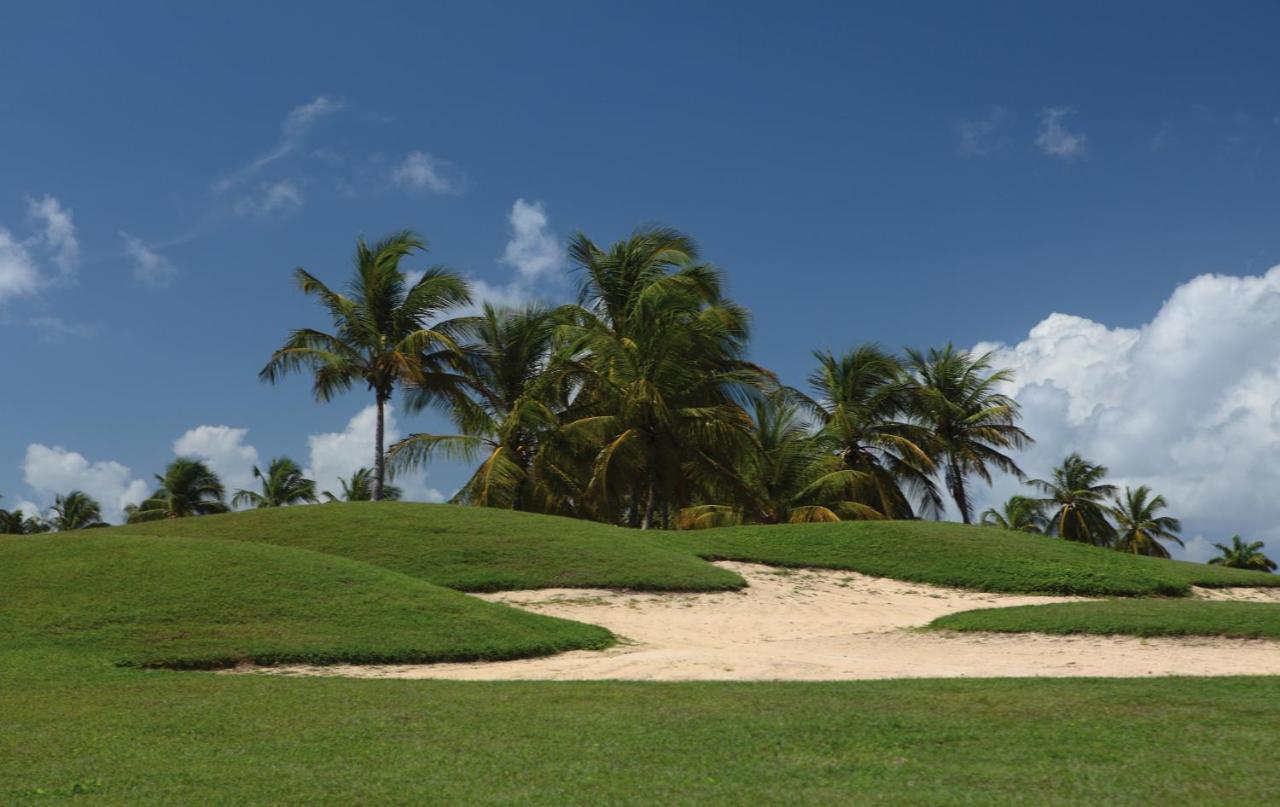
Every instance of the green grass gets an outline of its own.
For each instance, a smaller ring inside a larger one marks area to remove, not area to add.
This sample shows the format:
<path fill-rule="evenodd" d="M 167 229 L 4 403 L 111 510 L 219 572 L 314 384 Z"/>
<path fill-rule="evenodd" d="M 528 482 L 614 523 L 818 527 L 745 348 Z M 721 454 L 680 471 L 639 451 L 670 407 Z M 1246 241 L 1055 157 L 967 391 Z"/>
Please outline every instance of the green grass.
<path fill-rule="evenodd" d="M 1014 632 L 1021 633 L 1129 635 L 1147 637 L 1174 636 L 1209 636 L 1280 639 L 1280 604 L 1191 600 L 1143 599 L 1066 603 L 974 610 L 948 615 L 934 621 L 929 627 L 960 631 Z"/>
<path fill-rule="evenodd" d="M 126 670 L 50 675 L 41 658 L 0 657 L 0 802 L 267 804 L 277 803 L 592 804 L 1259 804 L 1273 800 L 1280 784 L 1275 761 L 1280 754 L 1280 700 L 1275 679 L 1028 680 L 807 683 L 484 683 L 275 678 Z"/>
<path fill-rule="evenodd" d="M 302 550 L 257 544 L 127 535 L 116 531 L 98 530 L 75 535 L 0 537 L 0 647 L 50 643 L 70 649 L 99 651 L 113 661 L 146 666 L 219 667 L 241 662 L 418 662 L 515 658 L 611 644 L 611 634 L 603 628 L 542 616 L 491 603 L 371 565 Z"/>
<path fill-rule="evenodd" d="M 461 591 L 488 591 L 558 587 L 588 587 L 683 591 L 711 591 L 741 588 L 746 583 L 738 575 L 711 565 L 685 551 L 665 547 L 636 531 L 586 521 L 485 508 L 387 502 L 379 503 L 337 503 L 305 507 L 269 509 L 121 527 L 131 533 L 251 541 L 308 549 L 371 563 Z"/>
<path fill-rule="evenodd" d="M 919 521 L 865 521 L 825 524 L 740 527 L 660 534 L 655 539 L 668 546 L 689 550 L 704 558 L 755 562 L 781 566 L 807 566 L 840 569 L 910 581 L 997 592 L 1066 594 L 1106 596 L 1186 595 L 1191 585 L 1212 587 L 1280 585 L 1280 576 L 1184 562 L 1140 557 L 1050 538 L 960 524 Z"/>

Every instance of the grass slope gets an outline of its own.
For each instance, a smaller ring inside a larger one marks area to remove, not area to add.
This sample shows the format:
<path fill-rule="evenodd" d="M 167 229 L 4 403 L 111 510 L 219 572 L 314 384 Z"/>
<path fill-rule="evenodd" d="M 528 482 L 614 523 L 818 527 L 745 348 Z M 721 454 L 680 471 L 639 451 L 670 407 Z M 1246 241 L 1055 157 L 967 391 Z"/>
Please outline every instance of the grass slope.
<path fill-rule="evenodd" d="M 130 535 L 102 530 L 72 535 L 0 537 L 0 646 L 39 643 L 98 651 L 117 661 L 145 666 L 220 667 L 241 662 L 353 662 L 432 661 L 515 658 L 611 644 L 611 634 L 603 628 L 538 615 L 490 603 L 375 566 L 300 550 L 257 544 Z"/>
<path fill-rule="evenodd" d="M 131 533 L 251 541 L 301 548 L 364 561 L 462 591 L 489 591 L 557 587 L 627 588 L 641 590 L 709 591 L 741 588 L 745 583 L 740 576 L 707 563 L 685 551 L 665 547 L 635 531 L 579 520 L 485 508 L 389 502 L 369 502 L 268 509 L 123 527 Z"/>
<path fill-rule="evenodd" d="M 1280 791 L 1280 706 L 1275 679 L 1043 680 L 660 684 L 622 683 L 484 683 L 273 678 L 117 670 L 86 677 L 24 667 L 19 680 L 12 658 L 0 658 L 0 802 L 20 804 L 88 800 L 100 804 L 434 803 L 439 804 L 1262 804 Z"/>
<path fill-rule="evenodd" d="M 666 545 L 691 551 L 704 558 L 756 562 L 782 566 L 809 566 L 850 570 L 870 575 L 995 592 L 1041 593 L 1109 596 L 1186 595 L 1191 585 L 1212 587 L 1280 585 L 1280 576 L 1190 563 L 1135 556 L 1045 537 L 952 523 L 920 521 L 863 521 L 821 524 L 739 527 L 662 534 L 655 539 Z"/>
<path fill-rule="evenodd" d="M 1211 636 L 1280 639 L 1280 604 L 1191 600 L 1146 599 L 1066 603 L 974 610 L 949 615 L 935 620 L 929 627 L 960 631 L 1027 632 L 1063 634 L 1129 635 L 1147 637 L 1172 636 Z"/>

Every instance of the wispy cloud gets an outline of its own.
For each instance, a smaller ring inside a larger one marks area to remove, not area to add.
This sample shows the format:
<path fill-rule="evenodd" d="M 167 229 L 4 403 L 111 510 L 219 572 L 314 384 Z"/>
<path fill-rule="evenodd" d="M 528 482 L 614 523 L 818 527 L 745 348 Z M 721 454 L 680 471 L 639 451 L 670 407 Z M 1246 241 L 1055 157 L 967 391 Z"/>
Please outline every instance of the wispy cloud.
<path fill-rule="evenodd" d="M 223 193 L 251 178 L 267 166 L 294 152 L 305 136 L 317 121 L 340 111 L 345 107 L 342 101 L 325 96 L 320 96 L 310 102 L 292 109 L 286 116 L 282 124 L 282 137 L 275 147 L 236 171 L 220 179 L 213 184 L 213 190 L 218 193 Z"/>
<path fill-rule="evenodd" d="M 38 317 L 27 320 L 28 326 L 38 331 L 45 342 L 60 343 L 65 341 L 69 338 L 89 338 L 97 332 L 93 327 L 82 323 L 70 323 L 59 317 Z"/>
<path fill-rule="evenodd" d="M 272 183 L 266 182 L 260 183 L 253 191 L 237 199 L 232 208 L 234 213 L 239 216 L 263 219 L 286 216 L 299 210 L 303 204 L 303 195 L 301 189 L 290 179 Z"/>
<path fill-rule="evenodd" d="M 391 180 L 396 186 L 415 191 L 427 191 L 435 193 L 453 193 L 460 192 L 460 182 L 452 165 L 425 152 L 413 151 L 392 169 Z"/>
<path fill-rule="evenodd" d="M 0 302 L 13 297 L 34 294 L 44 287 L 68 281 L 74 274 L 79 261 L 79 247 L 72 211 L 64 206 L 54 197 L 46 195 L 39 199 L 27 198 L 27 210 L 34 232 L 26 238 L 20 238 L 7 228 L 0 226 Z M 56 267 L 56 271 L 51 271 L 42 266 L 43 261 L 49 261 Z"/>
<path fill-rule="evenodd" d="M 1070 107 L 1051 107 L 1042 110 L 1040 128 L 1035 139 L 1035 145 L 1046 155 L 1061 159 L 1070 160 L 1085 157 L 1087 138 L 1083 133 L 1070 131 L 1064 123 L 1064 119 L 1075 111 Z"/>
<path fill-rule="evenodd" d="M 961 120 L 955 126 L 958 137 L 957 152 L 963 156 L 986 156 L 1008 144 L 1009 138 L 1002 133 L 1002 129 L 1009 121 L 1012 115 L 1001 106 L 992 106 L 984 117 L 971 120 Z"/>
<path fill-rule="evenodd" d="M 171 285 L 178 273 L 176 267 L 165 257 L 156 252 L 141 239 L 122 231 L 120 235 L 124 242 L 126 254 L 133 260 L 133 277 L 144 285 L 159 288 Z"/>
<path fill-rule="evenodd" d="M 42 233 L 38 238 L 52 254 L 52 259 L 65 276 L 73 273 L 79 260 L 79 246 L 72 211 L 63 207 L 59 200 L 49 195 L 46 195 L 39 200 L 28 198 L 28 213 L 41 227 Z"/>

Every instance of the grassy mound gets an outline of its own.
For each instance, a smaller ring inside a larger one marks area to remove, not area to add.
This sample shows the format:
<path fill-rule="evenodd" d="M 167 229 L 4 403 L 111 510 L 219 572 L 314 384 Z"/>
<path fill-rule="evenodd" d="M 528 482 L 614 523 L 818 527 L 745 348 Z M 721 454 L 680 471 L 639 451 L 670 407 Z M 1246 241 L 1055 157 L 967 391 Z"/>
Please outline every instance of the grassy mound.
<path fill-rule="evenodd" d="M 919 521 L 865 521 L 824 524 L 741 527 L 663 534 L 656 539 L 668 546 L 689 550 L 704 558 L 756 562 L 782 566 L 806 566 L 850 570 L 870 575 L 995 592 L 1040 593 L 1109 596 L 1186 595 L 1191 585 L 1212 587 L 1280 585 L 1280 576 L 1190 563 L 1134 556 L 1045 537 L 951 523 Z"/>
<path fill-rule="evenodd" d="M 1146 637 L 1175 636 L 1208 636 L 1280 639 L 1280 604 L 1191 600 L 1147 599 L 1065 603 L 975 610 L 953 614 L 935 620 L 929 627 L 951 630 L 1024 633 L 1126 635 Z"/>
<path fill-rule="evenodd" d="M 740 576 L 706 563 L 686 551 L 664 547 L 636 531 L 579 520 L 486 508 L 389 502 L 365 502 L 258 510 L 125 527 L 129 533 L 252 541 L 306 549 L 371 563 L 444 586 L 469 592 L 558 587 L 627 588 L 641 590 L 704 591 L 735 589 L 746 585 Z"/>
<path fill-rule="evenodd" d="M 229 666 L 242 661 L 335 663 L 423 662 L 514 658 L 609 645 L 613 636 L 603 628 L 538 615 L 494 604 L 364 563 L 299 550 L 256 544 L 131 535 L 105 530 L 73 535 L 0 538 L 0 646 L 38 643 L 96 652 L 133 665 L 202 668 Z"/>

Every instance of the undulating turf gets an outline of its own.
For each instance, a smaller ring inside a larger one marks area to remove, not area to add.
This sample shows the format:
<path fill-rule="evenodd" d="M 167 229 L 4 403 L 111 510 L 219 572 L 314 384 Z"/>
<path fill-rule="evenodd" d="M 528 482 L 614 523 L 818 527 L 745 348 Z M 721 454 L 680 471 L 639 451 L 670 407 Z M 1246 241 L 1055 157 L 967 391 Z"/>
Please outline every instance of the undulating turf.
<path fill-rule="evenodd" d="M 952 614 L 935 620 L 929 627 L 959 631 L 1030 632 L 1057 634 L 1129 635 L 1147 637 L 1172 636 L 1209 636 L 1280 639 L 1280 603 L 1225 602 L 1188 599 L 1128 599 L 1051 604 L 974 610 Z"/>
<path fill-rule="evenodd" d="M 219 667 L 241 662 L 371 662 L 497 659 L 542 655 L 569 649 L 606 647 L 613 639 L 604 628 L 539 615 L 490 603 L 376 566 L 308 551 L 262 544 L 131 535 L 97 529 L 73 535 L 0 537 L 0 647 L 38 644 L 98 651 L 111 660 L 146 666 Z"/>
<path fill-rule="evenodd" d="M 1184 562 L 1135 556 L 1046 537 L 959 524 L 922 521 L 863 521 L 821 524 L 741 527 L 657 534 L 654 539 L 672 548 L 683 548 L 705 558 L 756 562 L 782 566 L 808 566 L 842 569 L 903 580 L 998 592 L 1043 593 L 1106 596 L 1186 595 L 1191 585 L 1211 587 L 1280 585 L 1280 576 Z"/>
<path fill-rule="evenodd" d="M 465 592 L 560 587 L 594 587 L 648 590 L 713 591 L 739 588 L 746 584 L 738 575 L 711 565 L 684 550 L 668 548 L 636 531 L 579 520 L 487 508 L 388 502 L 368 502 L 267 509 L 117 528 L 131 533 L 243 540 L 303 548 L 371 563 Z"/>

